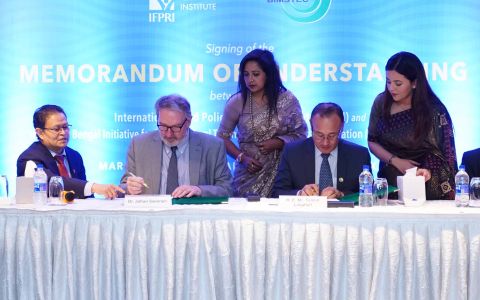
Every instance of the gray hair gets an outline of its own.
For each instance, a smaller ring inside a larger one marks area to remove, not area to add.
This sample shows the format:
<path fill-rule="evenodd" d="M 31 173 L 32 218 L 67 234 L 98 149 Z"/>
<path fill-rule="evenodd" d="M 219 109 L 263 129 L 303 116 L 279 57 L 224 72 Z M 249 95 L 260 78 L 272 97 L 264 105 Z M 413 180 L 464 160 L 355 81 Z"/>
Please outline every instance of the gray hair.
<path fill-rule="evenodd" d="M 187 99 L 180 95 L 176 94 L 172 94 L 164 96 L 163 96 L 156 101 L 155 105 L 155 109 L 157 116 L 157 120 L 159 116 L 159 110 L 162 109 L 169 109 L 184 112 L 188 118 L 192 118 L 192 116 L 189 101 L 188 103 Z"/>

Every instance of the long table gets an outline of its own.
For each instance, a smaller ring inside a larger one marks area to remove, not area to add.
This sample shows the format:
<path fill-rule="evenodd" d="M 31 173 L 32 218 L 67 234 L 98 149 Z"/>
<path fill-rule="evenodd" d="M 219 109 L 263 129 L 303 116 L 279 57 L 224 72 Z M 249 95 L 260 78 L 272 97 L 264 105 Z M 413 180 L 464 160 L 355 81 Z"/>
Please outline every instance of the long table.
<path fill-rule="evenodd" d="M 120 200 L 84 200 L 62 207 L 0 206 L 0 299 L 478 299 L 480 295 L 480 209 L 455 207 L 452 201 L 433 201 L 417 208 L 398 206 L 363 208 L 337 208 L 288 211 L 275 206 L 252 203 L 243 206 L 223 205 L 206 205 L 174 206 L 162 209 L 126 209 Z"/>

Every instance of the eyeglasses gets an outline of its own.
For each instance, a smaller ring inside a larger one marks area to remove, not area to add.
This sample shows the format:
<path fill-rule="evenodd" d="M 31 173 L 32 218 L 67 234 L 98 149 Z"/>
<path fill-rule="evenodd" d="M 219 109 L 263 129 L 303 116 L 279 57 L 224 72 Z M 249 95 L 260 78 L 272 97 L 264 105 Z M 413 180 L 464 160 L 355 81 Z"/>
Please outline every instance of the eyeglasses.
<path fill-rule="evenodd" d="M 321 134 L 323 133 L 315 132 L 314 133 L 315 138 L 321 141 L 328 140 L 326 141 L 331 142 L 337 139 L 339 134 L 339 132 L 335 133 L 331 133 L 327 135 Z"/>
<path fill-rule="evenodd" d="M 49 130 L 55 133 L 55 134 L 59 134 L 61 131 L 61 130 L 65 131 L 69 131 L 72 126 L 71 124 L 66 124 L 66 125 L 50 128 L 43 128 L 41 129 L 48 130 Z"/>
<path fill-rule="evenodd" d="M 185 118 L 185 119 L 181 125 L 166 126 L 166 125 L 161 124 L 157 124 L 157 126 L 161 132 L 167 132 L 169 128 L 173 133 L 177 133 L 180 132 L 188 119 L 189 118 Z"/>

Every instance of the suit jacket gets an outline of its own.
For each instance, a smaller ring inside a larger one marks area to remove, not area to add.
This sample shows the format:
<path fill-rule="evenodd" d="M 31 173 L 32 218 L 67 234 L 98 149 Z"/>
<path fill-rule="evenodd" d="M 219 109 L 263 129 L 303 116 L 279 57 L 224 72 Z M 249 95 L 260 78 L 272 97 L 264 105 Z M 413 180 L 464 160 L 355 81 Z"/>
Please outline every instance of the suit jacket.
<path fill-rule="evenodd" d="M 230 196 L 232 193 L 231 182 L 232 176 L 227 164 L 225 146 L 223 141 L 216 137 L 206 134 L 190 130 L 189 137 L 189 168 L 190 184 L 198 186 L 202 191 L 202 196 L 208 197 L 213 196 Z M 123 176 L 121 181 L 124 188 L 130 171 L 137 176 L 142 177 L 149 186 L 144 192 L 148 194 L 159 194 L 160 190 L 163 144 L 158 131 L 152 131 L 133 138 L 130 144 L 127 155 L 126 172 Z"/>
<path fill-rule="evenodd" d="M 281 159 L 273 189 L 273 195 L 277 197 L 280 195 L 294 195 L 306 185 L 315 183 L 315 145 L 311 137 L 303 141 L 294 143 L 290 143 L 286 145 L 282 154 Z M 359 145 L 340 139 L 338 146 L 337 177 L 337 189 L 346 194 L 356 193 L 359 189 L 359 184 L 358 177 L 362 170 L 363 165 L 371 165 L 370 155 L 368 149 Z"/>
<path fill-rule="evenodd" d="M 466 171 L 470 178 L 475 177 L 480 177 L 480 148 L 477 149 L 469 151 L 467 151 L 463 154 L 462 161 L 462 165 L 464 165 Z"/>
<path fill-rule="evenodd" d="M 28 160 L 34 161 L 37 165 L 42 163 L 49 180 L 50 176 L 59 176 L 59 170 L 56 161 L 48 149 L 40 142 L 38 141 L 31 144 L 19 157 L 17 161 L 17 176 L 24 176 L 26 164 Z M 81 155 L 76 151 L 66 146 L 65 151 L 72 178 L 63 177 L 64 185 L 64 190 L 73 190 L 75 193 L 77 198 L 85 198 L 84 189 L 87 182 L 85 169 Z"/>

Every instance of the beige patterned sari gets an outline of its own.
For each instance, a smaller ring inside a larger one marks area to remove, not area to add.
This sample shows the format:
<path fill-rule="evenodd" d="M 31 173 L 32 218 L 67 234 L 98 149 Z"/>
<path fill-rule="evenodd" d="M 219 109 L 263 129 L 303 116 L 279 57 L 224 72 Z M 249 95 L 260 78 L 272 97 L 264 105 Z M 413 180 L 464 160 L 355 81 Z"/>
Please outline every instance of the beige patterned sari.
<path fill-rule="evenodd" d="M 261 170 L 257 173 L 249 173 L 246 167 L 236 162 L 234 171 L 233 184 L 234 195 L 239 196 L 258 195 L 264 197 L 269 197 L 277 171 L 280 158 L 281 151 L 275 151 L 265 155 L 261 154 L 257 146 L 257 143 L 276 137 L 281 139 L 286 143 L 306 138 L 307 127 L 303 117 L 300 105 L 297 98 L 288 90 L 280 94 L 277 104 L 277 113 L 269 118 L 268 105 L 258 106 L 249 98 L 244 104 L 241 93 L 234 94 L 226 104 L 222 120 L 217 135 L 228 138 L 231 138 L 236 127 L 237 130 L 237 137 L 240 150 L 249 156 L 258 160 L 263 166 Z"/>

